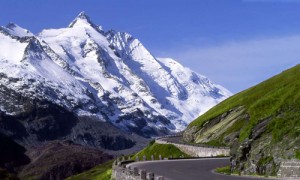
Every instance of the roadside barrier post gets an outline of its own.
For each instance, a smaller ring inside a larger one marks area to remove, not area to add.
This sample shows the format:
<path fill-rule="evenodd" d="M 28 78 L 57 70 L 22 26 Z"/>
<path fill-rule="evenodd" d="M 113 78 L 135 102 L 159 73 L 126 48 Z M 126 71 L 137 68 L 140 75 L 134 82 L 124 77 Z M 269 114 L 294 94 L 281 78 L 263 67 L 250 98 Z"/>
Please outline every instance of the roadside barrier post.
<path fill-rule="evenodd" d="M 140 173 L 140 179 L 144 180 L 148 179 L 146 177 L 146 172 L 147 174 L 146 170 L 141 170 Z"/>
<path fill-rule="evenodd" d="M 126 175 L 130 175 L 130 171 L 129 167 L 126 167 L 125 169 L 125 173 Z"/>
<path fill-rule="evenodd" d="M 133 172 L 134 176 L 138 176 L 139 175 L 139 171 L 137 167 L 134 167 Z"/>
<path fill-rule="evenodd" d="M 154 173 L 153 172 L 149 172 L 148 175 L 148 179 L 146 180 L 154 180 Z"/>

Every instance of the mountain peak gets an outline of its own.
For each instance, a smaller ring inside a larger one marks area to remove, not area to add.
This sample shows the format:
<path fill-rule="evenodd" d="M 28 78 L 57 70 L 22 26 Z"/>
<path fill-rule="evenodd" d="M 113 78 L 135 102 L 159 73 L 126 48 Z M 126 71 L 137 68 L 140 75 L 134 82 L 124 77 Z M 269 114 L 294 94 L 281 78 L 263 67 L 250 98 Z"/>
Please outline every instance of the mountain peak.
<path fill-rule="evenodd" d="M 9 22 L 6 26 L 6 28 L 10 29 L 14 29 L 14 28 L 18 27 L 18 25 L 12 22 Z"/>
<path fill-rule="evenodd" d="M 9 23 L 5 26 L 6 31 L 10 34 L 14 36 L 23 37 L 35 36 L 30 32 L 30 31 L 21 27 L 14 23 L 11 22 Z"/>
<path fill-rule="evenodd" d="M 77 18 L 82 19 L 84 19 L 90 21 L 90 19 L 88 15 L 83 11 L 81 12 L 80 12 L 78 16 L 77 17 Z"/>
<path fill-rule="evenodd" d="M 96 30 L 101 33 L 103 33 L 103 30 L 101 26 L 96 25 L 92 22 L 87 14 L 83 11 L 81 12 L 80 12 L 78 16 L 70 23 L 68 27 L 70 28 L 75 27 L 92 27 Z"/>
<path fill-rule="evenodd" d="M 90 19 L 88 15 L 83 11 L 70 23 L 70 25 L 68 27 L 70 28 L 80 26 L 89 26 L 93 25 L 93 24 Z"/>
<path fill-rule="evenodd" d="M 96 25 L 90 19 L 85 12 L 80 12 L 68 28 L 43 30 L 37 37 L 17 38 L 0 34 L 0 73 L 6 73 L 8 78 L 0 78 L 0 85 L 4 84 L 14 89 L 18 87 L 22 88 L 21 92 L 31 97 L 31 92 L 36 93 L 35 97 L 48 100 L 81 116 L 89 116 L 103 121 L 110 122 L 117 127 L 125 131 L 135 132 L 147 137 L 177 131 L 183 130 L 190 121 L 207 110 L 218 102 L 228 97 L 220 88 L 192 71 L 178 64 L 160 62 L 145 48 L 141 42 L 126 32 L 109 31 L 105 33 Z M 9 28 L 3 27 L 8 33 L 12 28 L 15 33 L 17 25 L 10 23 Z M 17 78 L 21 81 L 13 82 L 8 77 Z M 1 86 L 0 88 L 0 105 L 1 103 Z M 8 112 L 14 108 L 7 108 Z"/>

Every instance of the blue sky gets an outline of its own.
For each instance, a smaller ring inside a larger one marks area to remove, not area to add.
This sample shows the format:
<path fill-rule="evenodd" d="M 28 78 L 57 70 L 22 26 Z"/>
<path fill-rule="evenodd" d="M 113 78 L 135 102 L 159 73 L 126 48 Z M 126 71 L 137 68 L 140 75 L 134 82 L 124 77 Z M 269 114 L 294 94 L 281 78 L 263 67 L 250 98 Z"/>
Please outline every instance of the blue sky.
<path fill-rule="evenodd" d="M 16 0 L 0 0 L 0 24 L 5 25 L 9 22 L 13 22 L 36 33 L 45 28 L 57 28 L 66 27 L 81 11 L 85 11 L 91 18 L 94 23 L 103 26 L 105 30 L 112 29 L 128 32 L 138 38 L 155 56 L 174 58 L 184 65 L 208 77 L 213 81 L 222 85 L 235 93 L 254 85 L 290 67 L 299 63 L 300 57 L 300 0 L 175 0 L 77 0 L 32 0 L 28 1 Z"/>

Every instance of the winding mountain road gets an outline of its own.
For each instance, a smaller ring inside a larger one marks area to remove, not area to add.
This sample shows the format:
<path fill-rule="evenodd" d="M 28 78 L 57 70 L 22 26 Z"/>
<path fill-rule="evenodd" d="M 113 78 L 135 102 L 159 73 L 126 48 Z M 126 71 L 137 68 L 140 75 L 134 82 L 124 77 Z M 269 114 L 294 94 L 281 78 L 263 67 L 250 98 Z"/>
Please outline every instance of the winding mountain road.
<path fill-rule="evenodd" d="M 257 180 L 263 178 L 246 177 L 234 176 L 230 176 L 218 174 L 213 172 L 214 169 L 228 165 L 230 164 L 229 158 L 206 158 L 202 159 L 187 159 L 175 160 L 155 161 L 139 162 L 126 165 L 132 168 L 137 167 L 140 169 L 145 169 L 149 172 L 154 172 L 155 176 L 164 176 L 165 180 L 235 180 L 239 179 L 246 180 Z"/>

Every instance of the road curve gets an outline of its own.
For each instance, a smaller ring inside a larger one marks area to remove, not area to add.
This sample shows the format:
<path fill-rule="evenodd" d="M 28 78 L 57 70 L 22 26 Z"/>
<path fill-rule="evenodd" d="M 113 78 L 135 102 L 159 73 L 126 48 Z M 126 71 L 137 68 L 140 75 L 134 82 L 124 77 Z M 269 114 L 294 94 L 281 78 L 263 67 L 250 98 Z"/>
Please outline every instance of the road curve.
<path fill-rule="evenodd" d="M 237 176 L 230 176 L 218 174 L 212 171 L 217 168 L 226 166 L 230 164 L 229 158 L 207 158 L 205 159 L 193 159 L 175 160 L 153 161 L 139 162 L 126 165 L 132 167 L 137 167 L 140 169 L 146 169 L 147 171 L 154 172 L 155 176 L 164 176 L 165 180 L 235 180 L 239 179 L 246 180 L 257 180 L 262 178 L 243 177 Z"/>

